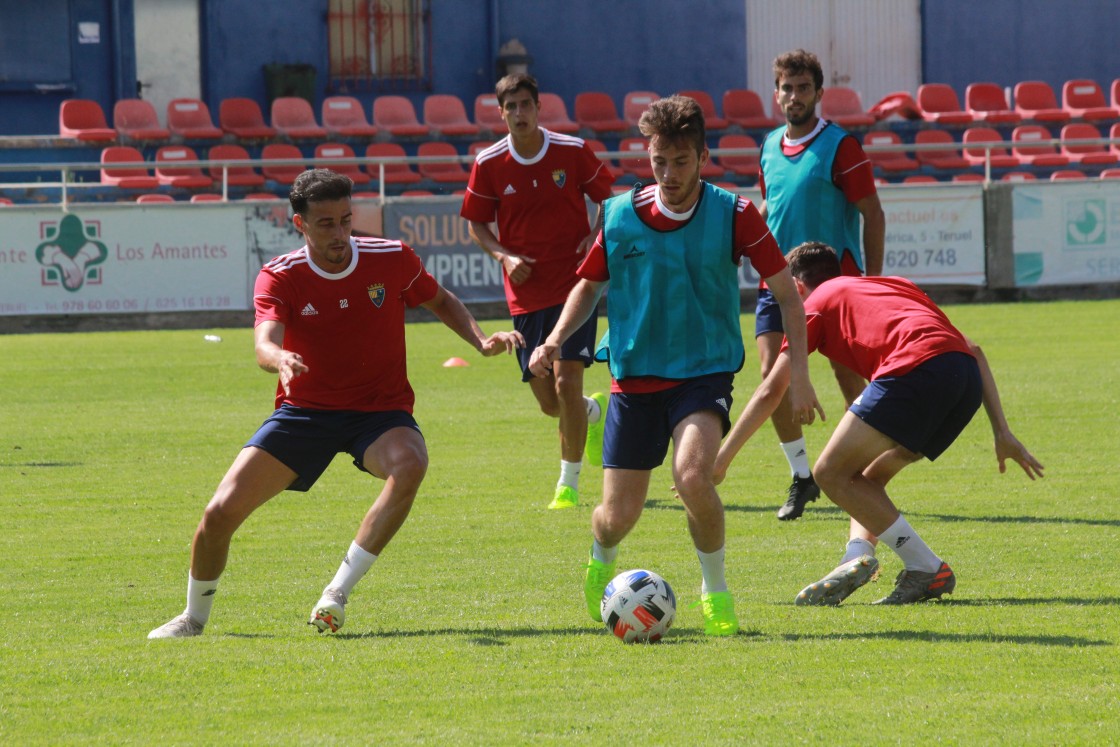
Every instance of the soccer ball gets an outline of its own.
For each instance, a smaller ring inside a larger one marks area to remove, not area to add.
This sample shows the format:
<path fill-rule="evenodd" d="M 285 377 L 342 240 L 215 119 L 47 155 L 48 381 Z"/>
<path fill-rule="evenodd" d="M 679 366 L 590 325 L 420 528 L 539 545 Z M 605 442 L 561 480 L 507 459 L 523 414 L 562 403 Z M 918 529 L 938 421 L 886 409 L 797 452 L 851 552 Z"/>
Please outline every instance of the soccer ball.
<path fill-rule="evenodd" d="M 617 637 L 626 643 L 637 642 L 656 642 L 668 631 L 675 617 L 676 607 L 675 595 L 668 582 L 656 573 L 646 570 L 630 570 L 616 576 L 606 587 L 601 603 L 602 618 L 608 629 Z"/>

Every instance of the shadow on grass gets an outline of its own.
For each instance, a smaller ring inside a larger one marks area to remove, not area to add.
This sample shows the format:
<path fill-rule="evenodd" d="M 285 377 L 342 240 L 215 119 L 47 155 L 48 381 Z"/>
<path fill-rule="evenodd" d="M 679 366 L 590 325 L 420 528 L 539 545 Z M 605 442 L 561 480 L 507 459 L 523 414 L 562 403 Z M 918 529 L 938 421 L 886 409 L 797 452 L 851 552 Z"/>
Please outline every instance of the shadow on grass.
<path fill-rule="evenodd" d="M 1027 597 L 1025 598 L 989 598 L 942 600 L 938 603 L 949 606 L 974 606 L 979 607 L 998 606 L 1064 605 L 1073 606 L 1115 606 L 1120 605 L 1120 597 L 1051 597 L 1035 598 Z"/>
<path fill-rule="evenodd" d="M 1113 641 L 1069 636 L 1026 635 L 1004 634 L 963 634 L 932 631 L 894 631 L 818 634 L 783 634 L 775 638 L 785 641 L 795 642 L 804 641 L 831 641 L 868 639 L 934 643 L 994 643 L 1024 645 L 1039 645 L 1078 648 L 1090 646 L 1114 646 Z"/>
<path fill-rule="evenodd" d="M 83 466 L 83 462 L 69 462 L 58 461 L 54 462 L 29 462 L 7 463 L 0 463 L 0 468 L 46 468 L 69 467 Z"/>
<path fill-rule="evenodd" d="M 1003 515 L 986 516 L 982 515 L 968 516 L 922 512 L 902 511 L 909 517 L 917 517 L 950 523 L 961 522 L 972 522 L 1014 524 L 1042 524 L 1120 527 L 1120 519 L 1100 519 L 1076 517 L 1015 516 Z M 745 505 L 725 502 L 724 507 L 726 512 L 759 513 L 770 513 L 777 510 L 778 504 L 764 506 L 756 505 Z M 677 499 L 648 498 L 644 505 L 644 509 L 683 511 L 683 505 Z M 848 515 L 838 507 L 829 503 L 822 496 L 823 505 L 818 504 L 806 508 L 806 517 L 813 514 L 842 517 Z"/>
<path fill-rule="evenodd" d="M 350 641 L 376 639 L 407 639 L 437 637 L 452 637 L 463 638 L 473 645 L 499 647 L 508 645 L 511 640 L 530 638 L 545 638 L 563 636 L 611 636 L 604 628 L 593 625 L 586 627 L 534 628 L 439 628 L 420 630 L 394 630 L 363 632 L 349 632 L 326 635 L 321 637 Z M 704 643 L 708 639 L 700 628 L 673 628 L 666 638 L 656 644 L 660 646 L 693 645 Z M 229 632 L 222 636 L 229 638 L 252 639 L 274 638 L 274 635 Z M 740 631 L 737 637 L 761 638 L 763 634 L 758 631 Z"/>

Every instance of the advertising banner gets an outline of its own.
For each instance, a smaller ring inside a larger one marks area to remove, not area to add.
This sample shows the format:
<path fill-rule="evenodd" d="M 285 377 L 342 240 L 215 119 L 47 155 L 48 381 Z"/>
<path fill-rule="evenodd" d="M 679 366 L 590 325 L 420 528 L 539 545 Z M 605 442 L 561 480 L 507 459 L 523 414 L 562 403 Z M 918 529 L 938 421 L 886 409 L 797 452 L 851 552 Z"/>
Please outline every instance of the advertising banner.
<path fill-rule="evenodd" d="M 883 274 L 905 277 L 922 286 L 940 285 L 981 286 L 986 284 L 983 193 L 981 186 L 943 186 L 908 186 L 882 189 L 879 193 L 886 219 L 886 235 Z"/>
<path fill-rule="evenodd" d="M 5 209 L 0 234 L 0 315 L 16 315 L 126 313 L 248 309 L 249 283 L 244 214 L 242 210 L 194 205 L 185 210 L 173 206 L 99 205 L 64 213 L 58 209 Z"/>
<path fill-rule="evenodd" d="M 1015 282 L 1017 287 L 1076 284 L 1112 283 L 1120 281 L 1120 196 L 1112 185 L 1095 181 L 1017 185 L 1013 193 L 1013 223 Z"/>

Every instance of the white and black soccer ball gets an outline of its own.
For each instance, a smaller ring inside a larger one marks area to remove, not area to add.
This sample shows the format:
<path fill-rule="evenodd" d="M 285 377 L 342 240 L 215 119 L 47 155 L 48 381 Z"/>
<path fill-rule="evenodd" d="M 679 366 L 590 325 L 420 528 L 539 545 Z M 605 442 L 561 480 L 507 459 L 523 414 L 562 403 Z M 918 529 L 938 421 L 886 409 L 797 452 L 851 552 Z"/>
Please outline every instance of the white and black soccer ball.
<path fill-rule="evenodd" d="M 617 637 L 626 643 L 637 642 L 656 642 L 668 631 L 675 617 L 676 607 L 675 594 L 667 581 L 652 571 L 638 569 L 627 571 L 616 576 L 606 587 L 601 603 L 602 618 L 608 629 Z"/>

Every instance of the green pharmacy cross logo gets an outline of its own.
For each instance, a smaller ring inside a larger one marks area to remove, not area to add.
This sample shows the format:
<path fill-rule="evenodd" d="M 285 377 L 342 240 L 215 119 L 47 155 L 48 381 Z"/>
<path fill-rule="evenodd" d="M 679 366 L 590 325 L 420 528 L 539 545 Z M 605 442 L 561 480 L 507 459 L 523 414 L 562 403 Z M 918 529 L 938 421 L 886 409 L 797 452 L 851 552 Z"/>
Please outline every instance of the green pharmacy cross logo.
<path fill-rule="evenodd" d="M 95 222 L 85 225 L 76 215 L 68 214 L 57 225 L 49 224 L 43 226 L 43 235 L 46 240 L 36 248 L 36 259 L 43 266 L 42 277 L 43 286 L 62 285 L 67 291 L 74 292 L 79 291 L 87 280 L 92 284 L 99 284 L 101 280 L 101 265 L 109 255 L 105 245 L 99 241 L 99 225 Z"/>

